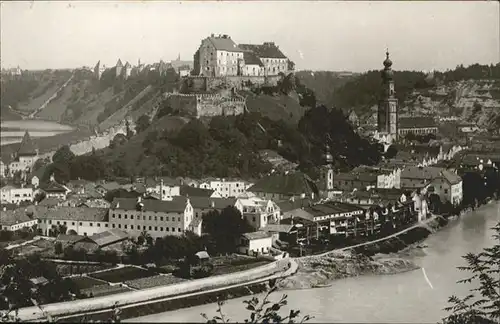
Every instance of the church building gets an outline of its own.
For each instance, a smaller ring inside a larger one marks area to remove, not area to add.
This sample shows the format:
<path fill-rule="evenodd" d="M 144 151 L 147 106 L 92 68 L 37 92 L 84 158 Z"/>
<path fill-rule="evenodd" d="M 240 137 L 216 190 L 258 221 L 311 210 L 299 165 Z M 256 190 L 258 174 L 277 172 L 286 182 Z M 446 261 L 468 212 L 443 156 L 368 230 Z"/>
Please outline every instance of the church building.
<path fill-rule="evenodd" d="M 392 62 L 389 57 L 389 53 L 387 50 L 386 54 L 386 58 L 383 63 L 384 67 L 381 73 L 382 77 L 382 89 L 378 109 L 377 121 L 379 137 L 385 139 L 385 142 L 392 143 L 398 140 L 398 100 L 395 95 L 394 77 L 394 73 L 392 70 Z"/>

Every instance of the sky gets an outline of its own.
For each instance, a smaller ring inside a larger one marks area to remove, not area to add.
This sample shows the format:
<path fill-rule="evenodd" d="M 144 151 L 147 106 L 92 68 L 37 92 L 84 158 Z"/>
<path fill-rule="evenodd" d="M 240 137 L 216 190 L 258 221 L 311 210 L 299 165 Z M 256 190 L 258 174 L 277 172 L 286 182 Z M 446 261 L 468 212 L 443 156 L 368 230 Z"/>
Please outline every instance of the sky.
<path fill-rule="evenodd" d="M 38 1 L 2 2 L 0 14 L 1 36 L 1 61 L 3 69 L 19 65 L 22 69 L 72 68 L 95 65 L 98 59 L 107 66 L 114 66 L 119 58 L 136 66 L 138 59 L 145 63 L 174 60 L 180 54 L 182 60 L 191 60 L 202 39 L 212 34 L 229 34 L 236 43 L 261 43 L 273 40 L 287 56 L 296 63 L 296 70 L 324 70 L 361 72 L 381 68 L 388 47 L 395 70 L 416 70 L 423 71 L 452 69 L 461 64 L 466 66 L 474 63 L 495 64 L 500 61 L 500 4 L 496 1 L 374 1 L 370 2 L 352 1 L 259 1 L 206 1 L 202 2 L 148 1 Z"/>

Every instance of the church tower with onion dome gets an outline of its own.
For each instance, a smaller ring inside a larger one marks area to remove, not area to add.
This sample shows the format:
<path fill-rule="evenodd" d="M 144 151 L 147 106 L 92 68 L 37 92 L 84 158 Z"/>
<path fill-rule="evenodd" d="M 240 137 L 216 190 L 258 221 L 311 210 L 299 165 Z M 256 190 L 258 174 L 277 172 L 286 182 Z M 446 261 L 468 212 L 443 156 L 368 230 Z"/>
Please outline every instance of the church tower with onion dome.
<path fill-rule="evenodd" d="M 383 63 L 384 68 L 381 72 L 382 78 L 382 89 L 378 107 L 378 132 L 381 134 L 388 135 L 392 142 L 396 141 L 398 137 L 398 101 L 395 95 L 394 78 L 394 73 L 392 70 L 392 62 L 389 57 L 389 53 L 387 50 L 386 54 L 386 58 Z"/>

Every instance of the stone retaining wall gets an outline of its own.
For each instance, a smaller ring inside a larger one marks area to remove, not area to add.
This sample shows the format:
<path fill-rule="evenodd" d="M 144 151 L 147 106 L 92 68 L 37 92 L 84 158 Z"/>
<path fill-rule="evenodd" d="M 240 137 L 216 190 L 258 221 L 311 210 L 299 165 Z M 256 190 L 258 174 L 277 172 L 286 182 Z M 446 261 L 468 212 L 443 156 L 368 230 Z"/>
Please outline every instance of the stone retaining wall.
<path fill-rule="evenodd" d="M 67 317 L 73 315 L 77 316 L 82 314 L 109 310 L 115 307 L 121 307 L 133 304 L 145 302 L 163 298 L 175 297 L 181 295 L 211 290 L 212 289 L 222 288 L 233 285 L 244 285 L 260 278 L 265 278 L 286 270 L 289 263 L 289 259 L 283 259 L 266 265 L 252 269 L 235 273 L 194 280 L 177 284 L 130 292 L 116 294 L 112 295 L 74 301 L 50 304 L 41 306 L 44 311 L 54 317 Z M 27 307 L 19 310 L 18 316 L 23 321 L 38 321 L 46 317 L 38 307 Z"/>

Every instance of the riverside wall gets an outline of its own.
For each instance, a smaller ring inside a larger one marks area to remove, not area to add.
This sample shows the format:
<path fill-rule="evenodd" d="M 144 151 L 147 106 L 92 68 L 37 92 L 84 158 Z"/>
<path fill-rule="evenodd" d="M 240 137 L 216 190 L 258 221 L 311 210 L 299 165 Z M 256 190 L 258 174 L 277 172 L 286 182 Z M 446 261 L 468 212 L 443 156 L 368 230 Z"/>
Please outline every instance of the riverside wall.
<path fill-rule="evenodd" d="M 255 281 L 263 280 L 267 278 L 271 279 L 275 276 L 280 278 L 287 269 L 290 262 L 288 259 L 282 259 L 263 266 L 235 273 L 194 280 L 177 284 L 99 297 L 74 301 L 49 304 L 42 306 L 43 311 L 37 307 L 28 307 L 20 309 L 18 315 L 22 321 L 39 321 L 47 319 L 45 314 L 50 314 L 50 316 L 60 318 L 75 318 L 96 313 L 109 312 L 115 307 L 125 308 L 130 307 L 140 308 L 147 307 L 146 303 L 164 302 L 168 298 L 183 298 L 182 295 L 192 294 L 197 296 L 201 296 L 211 290 L 241 287 L 256 283 Z"/>

